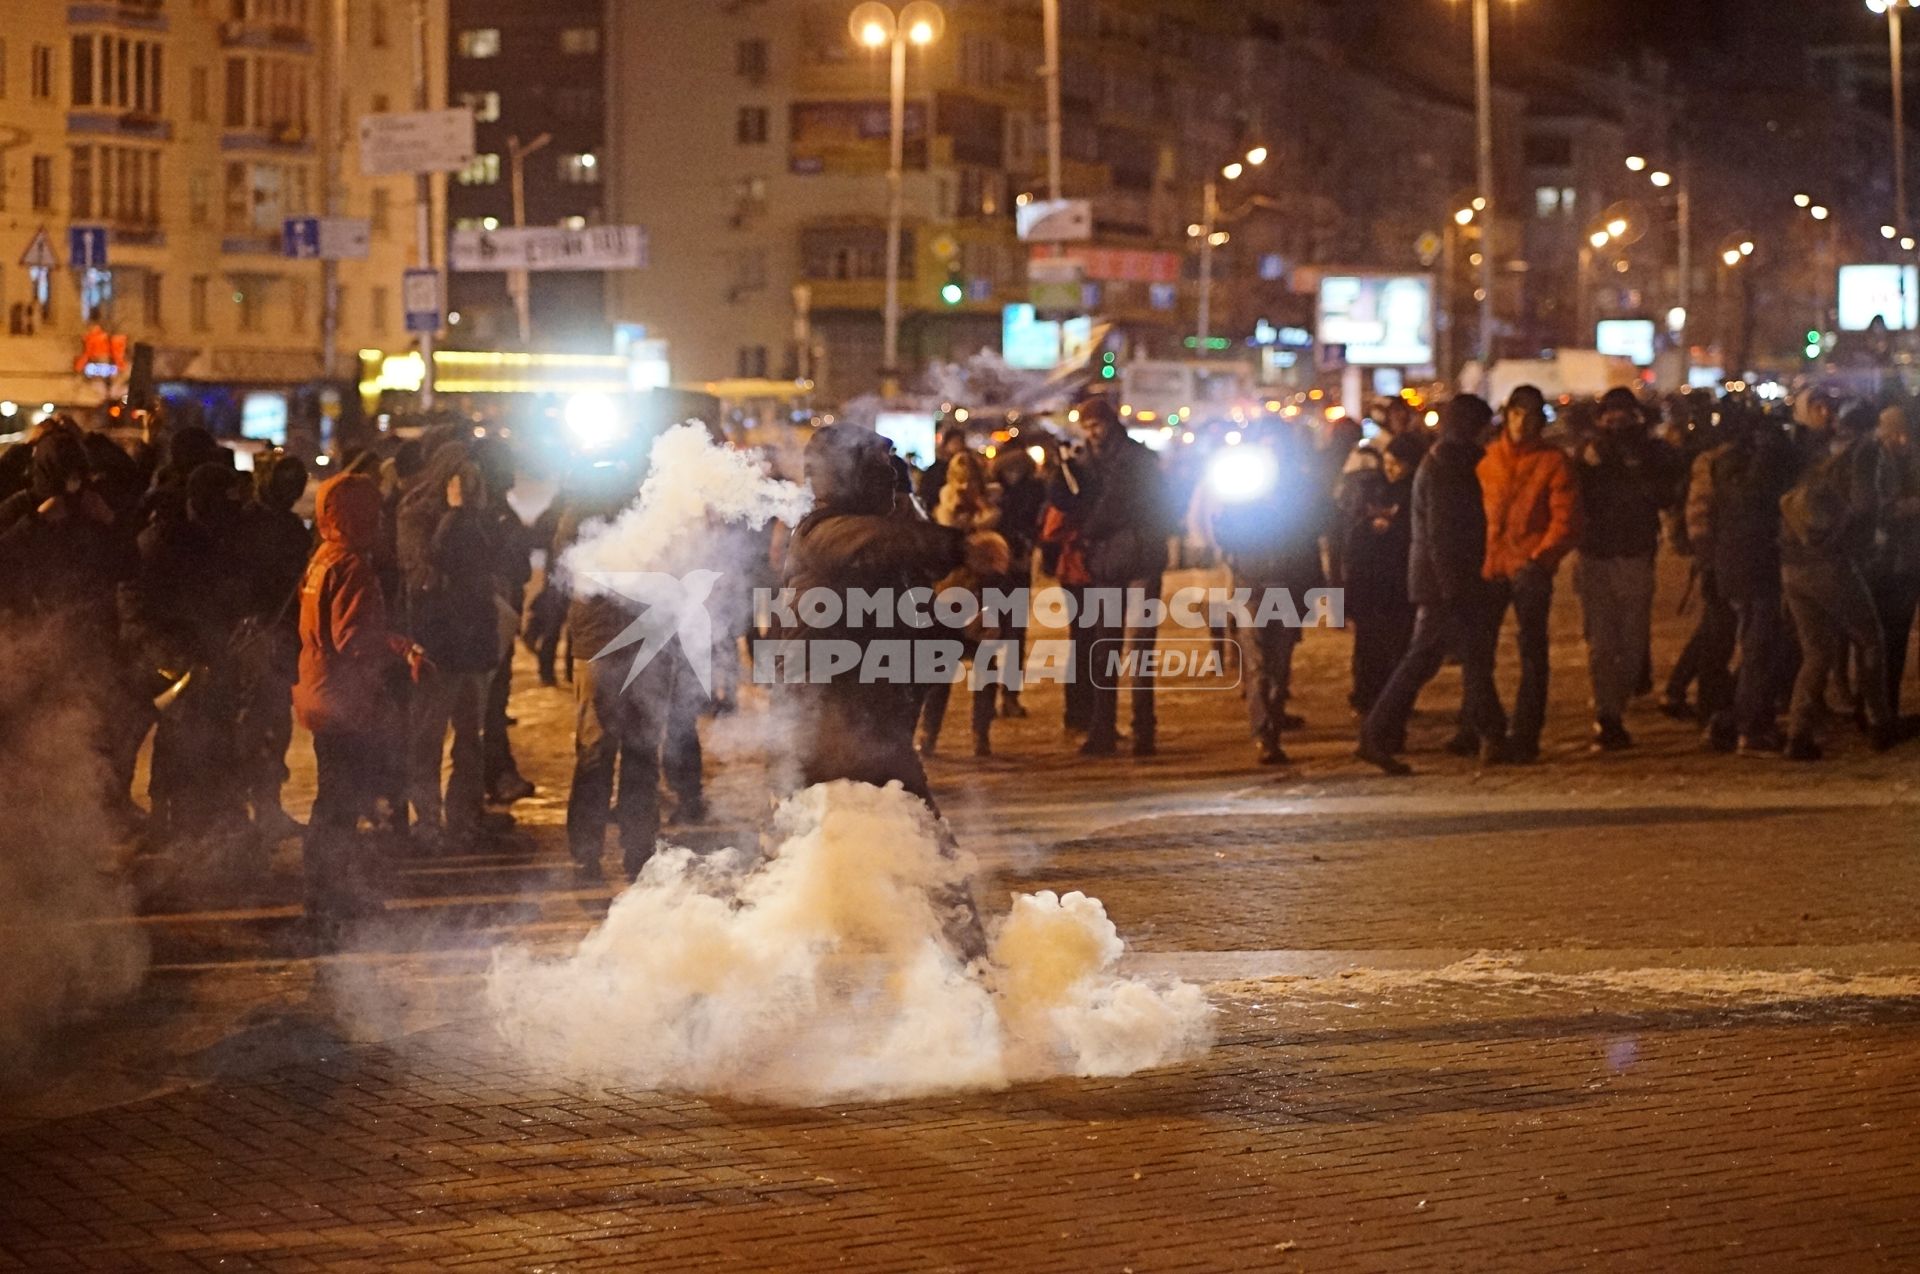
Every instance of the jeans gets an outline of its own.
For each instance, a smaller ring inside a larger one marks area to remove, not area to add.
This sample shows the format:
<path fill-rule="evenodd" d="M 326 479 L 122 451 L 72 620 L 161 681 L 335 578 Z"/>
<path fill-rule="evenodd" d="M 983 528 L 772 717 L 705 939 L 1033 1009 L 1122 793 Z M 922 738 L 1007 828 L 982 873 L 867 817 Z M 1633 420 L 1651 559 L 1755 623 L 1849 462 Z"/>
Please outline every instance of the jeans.
<path fill-rule="evenodd" d="M 1349 613 L 1348 617 L 1353 633 L 1351 706 L 1363 713 L 1370 710 L 1405 654 L 1411 641 L 1416 613 L 1412 604 L 1358 614 Z"/>
<path fill-rule="evenodd" d="M 1234 636 L 1240 652 L 1242 684 L 1252 737 L 1258 741 L 1275 742 L 1282 730 L 1281 722 L 1290 696 L 1293 657 L 1301 639 L 1301 630 L 1280 622 L 1249 628 L 1234 627 Z M 1254 608 L 1258 607 L 1257 590 Z"/>
<path fill-rule="evenodd" d="M 1553 595 L 1553 575 L 1541 568 L 1523 570 L 1511 579 L 1500 583 L 1501 593 L 1491 620 L 1496 645 L 1509 606 L 1514 614 L 1521 673 L 1508 732 L 1515 743 L 1537 749 L 1544 724 L 1550 675 L 1548 627 Z"/>
<path fill-rule="evenodd" d="M 1840 665 L 1850 643 L 1858 659 L 1859 693 L 1869 724 L 1878 727 L 1891 720 L 1884 637 L 1871 595 L 1859 571 L 1850 562 L 1839 561 L 1814 565 L 1786 566 L 1782 573 L 1784 595 L 1801 648 L 1802 660 L 1794 685 L 1789 727 L 1792 737 L 1809 737 L 1820 724 L 1824 691 L 1832 670 Z"/>
<path fill-rule="evenodd" d="M 1148 600 L 1161 598 L 1162 576 L 1155 575 L 1127 581 L 1120 587 L 1123 593 L 1123 613 L 1118 624 L 1111 622 L 1115 617 L 1103 612 L 1096 617 L 1100 622 L 1092 628 L 1081 627 L 1078 639 L 1088 646 L 1087 659 L 1096 675 L 1091 678 L 1091 719 L 1089 725 L 1089 744 L 1111 744 L 1118 738 L 1118 708 L 1121 688 L 1111 666 L 1128 650 L 1149 654 L 1154 650 L 1158 632 L 1153 626 L 1126 623 L 1124 599 L 1136 592 Z M 1132 712 L 1131 723 L 1135 745 L 1152 743 L 1156 730 L 1153 677 L 1136 676 L 1131 685 Z"/>
<path fill-rule="evenodd" d="M 1465 685 L 1461 721 L 1486 742 L 1505 738 L 1506 721 L 1492 673 L 1497 633 L 1490 606 L 1482 599 L 1472 601 L 1420 606 L 1408 651 L 1362 725 L 1361 744 L 1374 752 L 1390 754 L 1403 749 L 1406 726 L 1421 691 L 1435 677 L 1450 654 L 1460 660 Z"/>
<path fill-rule="evenodd" d="M 320 732 L 313 735 L 317 785 L 303 852 L 306 904 L 311 915 L 338 916 L 362 910 L 378 903 L 379 887 L 377 867 L 357 829 L 361 817 L 372 818 L 380 780 L 380 740 L 376 734 L 353 732 Z"/>
<path fill-rule="evenodd" d="M 438 828 L 444 819 L 446 830 L 458 836 L 476 831 L 484 803 L 482 724 L 492 673 L 435 671 L 422 678 L 410 695 L 408 796 L 417 822 L 429 828 Z M 442 799 L 441 773 L 450 728 L 452 735 L 451 762 Z"/>
<path fill-rule="evenodd" d="M 514 649 L 510 646 L 493 673 L 488 687 L 482 726 L 485 786 L 491 792 L 504 780 L 519 775 L 517 764 L 512 752 L 507 723 Z"/>
<path fill-rule="evenodd" d="M 1575 563 L 1574 581 L 1582 606 L 1595 716 L 1597 720 L 1619 722 L 1646 670 L 1655 579 L 1653 557 L 1593 558 L 1582 553 Z"/>

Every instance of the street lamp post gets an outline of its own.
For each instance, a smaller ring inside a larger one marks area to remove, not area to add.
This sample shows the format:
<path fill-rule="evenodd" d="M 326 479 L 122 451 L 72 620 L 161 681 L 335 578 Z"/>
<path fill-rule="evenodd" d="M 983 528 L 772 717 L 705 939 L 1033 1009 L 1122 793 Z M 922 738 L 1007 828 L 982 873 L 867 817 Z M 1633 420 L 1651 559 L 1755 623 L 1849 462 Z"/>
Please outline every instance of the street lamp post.
<path fill-rule="evenodd" d="M 1690 341 L 1689 326 L 1692 310 L 1692 206 L 1687 166 L 1683 162 L 1678 168 L 1678 176 L 1661 168 L 1647 173 L 1649 183 L 1661 190 L 1673 187 L 1676 224 L 1676 246 L 1675 255 L 1676 279 L 1675 298 L 1680 320 L 1673 330 L 1681 360 L 1681 370 L 1683 377 L 1690 363 Z M 1626 160 L 1627 169 L 1636 173 L 1645 172 L 1648 166 L 1645 158 L 1635 155 Z"/>
<path fill-rule="evenodd" d="M 914 0 L 897 14 L 889 5 L 872 0 L 854 9 L 849 25 L 855 41 L 870 49 L 891 48 L 891 83 L 890 159 L 887 182 L 887 238 L 885 272 L 885 301 L 882 380 L 884 396 L 894 398 L 899 388 L 899 329 L 900 325 L 899 264 L 903 217 L 904 143 L 907 54 L 909 45 L 927 46 L 937 40 L 944 29 L 944 13 L 932 0 Z"/>
<path fill-rule="evenodd" d="M 1719 255 L 1725 269 L 1721 272 L 1718 307 L 1723 374 L 1729 379 L 1744 379 L 1747 306 L 1744 280 L 1739 277 L 1738 268 L 1753 252 L 1755 245 L 1751 239 L 1741 237 L 1727 242 Z M 1737 308 L 1728 300 L 1728 292 L 1739 287 L 1741 299 Z"/>
<path fill-rule="evenodd" d="M 1049 197 L 1055 203 L 1063 199 L 1062 161 L 1061 49 L 1060 0 L 1042 0 L 1044 32 L 1047 126 Z"/>
<path fill-rule="evenodd" d="M 1867 7 L 1877 13 L 1885 13 L 1888 20 L 1891 90 L 1891 117 L 1894 163 L 1895 224 L 1903 233 L 1909 229 L 1907 199 L 1904 100 L 1903 8 L 1915 7 L 1915 0 L 1867 0 Z"/>
<path fill-rule="evenodd" d="M 1197 310 L 1196 355 L 1202 357 L 1206 354 L 1212 335 L 1213 250 L 1227 241 L 1227 235 L 1217 228 L 1221 218 L 1218 178 L 1210 177 L 1203 187 L 1203 218 L 1194 231 L 1200 239 L 1200 280 Z M 1256 167 L 1264 163 L 1268 155 L 1267 147 L 1258 146 L 1249 150 L 1242 159 L 1226 165 L 1218 176 L 1229 181 L 1239 180 L 1248 167 Z"/>
<path fill-rule="evenodd" d="M 516 135 L 508 139 L 513 225 L 517 228 L 524 227 L 526 216 L 524 170 L 524 160 L 552 142 L 551 133 L 544 133 L 523 146 Z M 530 299 L 530 273 L 523 268 L 509 272 L 508 283 L 517 316 L 520 349 L 529 350 L 531 343 Z"/>
<path fill-rule="evenodd" d="M 1490 59 L 1490 0 L 1475 0 L 1473 17 L 1476 75 L 1478 192 L 1482 210 L 1486 215 L 1481 248 L 1481 294 L 1479 356 L 1483 369 L 1490 367 L 1493 347 L 1494 297 L 1494 190 L 1492 101 Z"/>
<path fill-rule="evenodd" d="M 1581 341 L 1594 340 L 1595 326 L 1592 307 L 1593 293 L 1591 273 L 1595 255 L 1602 249 L 1624 236 L 1630 227 L 1624 218 L 1616 217 L 1590 231 L 1580 248 L 1578 267 L 1578 282 L 1579 294 L 1576 312 Z"/>
<path fill-rule="evenodd" d="M 1827 227 L 1827 267 L 1826 274 L 1831 290 L 1824 298 L 1819 327 L 1823 330 L 1828 330 L 1837 325 L 1839 244 L 1839 225 L 1830 208 L 1815 201 L 1804 192 L 1794 195 L 1794 205 L 1806 211 L 1813 220 Z"/>
<path fill-rule="evenodd" d="M 1440 343 L 1439 374 L 1443 380 L 1450 379 L 1457 370 L 1457 345 L 1455 333 L 1455 291 L 1457 270 L 1458 240 L 1465 227 L 1472 223 L 1476 214 L 1471 206 L 1458 209 L 1452 215 L 1451 223 L 1444 228 L 1442 242 L 1442 274 L 1437 325 Z"/>

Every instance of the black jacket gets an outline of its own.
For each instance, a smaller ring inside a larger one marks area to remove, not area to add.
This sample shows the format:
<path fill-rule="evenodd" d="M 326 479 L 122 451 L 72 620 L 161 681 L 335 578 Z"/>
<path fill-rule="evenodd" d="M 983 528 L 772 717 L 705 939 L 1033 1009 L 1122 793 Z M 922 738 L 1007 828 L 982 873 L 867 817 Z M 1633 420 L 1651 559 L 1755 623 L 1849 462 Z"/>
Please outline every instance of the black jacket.
<path fill-rule="evenodd" d="M 1733 602 L 1777 597 L 1780 590 L 1780 500 L 1794 480 L 1797 457 L 1787 437 L 1777 429 L 1763 426 L 1750 435 L 1712 453 L 1708 469 L 1711 486 L 1711 543 L 1705 564 L 1713 570 L 1715 585 L 1722 596 Z"/>
<path fill-rule="evenodd" d="M 1096 583 L 1110 586 L 1161 574 L 1167 565 L 1167 542 L 1172 529 L 1164 480 L 1155 453 L 1131 438 L 1123 438 L 1091 464 L 1091 496 L 1080 531 L 1087 548 L 1088 564 Z"/>
<path fill-rule="evenodd" d="M 1667 443 L 1643 436 L 1617 437 L 1603 433 L 1577 455 L 1575 466 L 1580 485 L 1585 524 L 1578 550 L 1587 558 L 1653 558 L 1659 546 L 1662 513 L 1675 507 L 1683 500 L 1686 469 L 1684 457 Z"/>
<path fill-rule="evenodd" d="M 1359 619 L 1404 612 L 1409 605 L 1408 581 L 1411 546 L 1411 478 L 1388 484 L 1376 471 L 1372 481 L 1356 484 L 1352 493 L 1355 509 L 1345 531 L 1343 560 L 1346 612 Z"/>
<path fill-rule="evenodd" d="M 1485 600 L 1489 589 L 1482 577 L 1487 535 L 1482 492 L 1476 469 L 1484 450 L 1474 444 L 1443 438 L 1420 463 L 1412 488 L 1408 597 L 1417 605 L 1463 605 Z"/>

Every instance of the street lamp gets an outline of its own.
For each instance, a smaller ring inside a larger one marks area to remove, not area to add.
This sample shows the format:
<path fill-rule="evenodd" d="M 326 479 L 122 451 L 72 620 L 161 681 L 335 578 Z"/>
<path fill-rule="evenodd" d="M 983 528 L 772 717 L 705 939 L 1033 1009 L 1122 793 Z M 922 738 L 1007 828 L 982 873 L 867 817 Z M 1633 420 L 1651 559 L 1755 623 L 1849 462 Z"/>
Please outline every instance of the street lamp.
<path fill-rule="evenodd" d="M 1595 255 L 1607 246 L 1624 237 L 1631 227 L 1626 218 L 1616 216 L 1605 223 L 1594 227 L 1588 234 L 1579 254 L 1578 273 L 1579 294 L 1576 316 L 1579 327 L 1579 338 L 1583 341 L 1592 339 L 1593 329 L 1591 273 Z"/>
<path fill-rule="evenodd" d="M 1806 211 L 1813 220 L 1827 227 L 1827 277 L 1833 281 L 1829 304 L 1823 304 L 1821 325 L 1824 329 L 1835 320 L 1838 303 L 1838 282 L 1837 273 L 1840 253 L 1839 236 L 1839 223 L 1828 206 L 1817 202 L 1808 194 L 1800 193 L 1793 196 L 1796 206 Z"/>
<path fill-rule="evenodd" d="M 1490 211 L 1494 196 L 1493 135 L 1490 41 L 1490 0 L 1473 0 L 1477 133 L 1477 179 L 1479 196 L 1474 202 L 1475 211 Z M 1481 307 L 1479 341 L 1479 356 L 1483 368 L 1491 364 L 1495 277 L 1493 234 L 1493 218 L 1490 214 L 1483 230 L 1481 260 Z"/>
<path fill-rule="evenodd" d="M 1723 241 L 1720 257 L 1725 267 L 1719 277 L 1718 325 L 1721 359 L 1724 372 L 1729 379 L 1744 378 L 1749 304 L 1746 283 L 1738 268 L 1754 253 L 1755 245 L 1752 239 L 1737 235 Z M 1738 304 L 1728 294 L 1738 287 Z"/>
<path fill-rule="evenodd" d="M 1692 220 L 1690 188 L 1685 180 L 1686 168 L 1683 155 L 1679 168 L 1680 180 L 1676 180 L 1675 173 L 1664 169 L 1649 169 L 1649 161 L 1641 155 L 1627 157 L 1626 166 L 1631 172 L 1645 172 L 1651 185 L 1659 189 L 1674 188 L 1675 227 L 1676 309 L 1682 314 L 1682 323 L 1672 331 L 1684 374 L 1690 361 L 1690 346 L 1685 319 L 1692 311 Z"/>
<path fill-rule="evenodd" d="M 1904 102 L 1904 67 L 1902 9 L 1917 7 L 1916 0 L 1866 0 L 1869 10 L 1887 15 L 1890 60 L 1892 137 L 1894 166 L 1895 224 L 1903 230 L 1908 227 Z"/>
<path fill-rule="evenodd" d="M 1218 180 L 1234 181 L 1245 175 L 1247 168 L 1262 165 L 1268 157 L 1268 148 L 1263 145 L 1250 148 L 1241 159 L 1229 163 L 1220 170 L 1219 178 L 1209 177 L 1203 188 L 1203 222 L 1197 227 L 1190 227 L 1190 235 L 1196 228 L 1200 246 L 1200 285 L 1198 301 L 1196 353 L 1203 357 L 1210 344 L 1212 320 L 1213 249 L 1227 243 L 1227 237 L 1216 229 L 1220 214 Z"/>
<path fill-rule="evenodd" d="M 530 142 L 522 144 L 517 135 L 508 138 L 513 223 L 516 228 L 524 226 L 526 217 L 524 167 L 525 160 L 550 144 L 553 139 L 551 133 L 543 133 Z M 521 351 L 529 350 L 531 345 L 530 296 L 530 274 L 525 268 L 510 271 L 507 284 L 515 306 Z M 589 153 L 580 156 L 582 167 L 592 167 L 596 157 Z"/>
<path fill-rule="evenodd" d="M 910 46 L 930 46 L 945 30 L 945 13 L 930 0 L 914 0 L 897 13 L 887 4 L 869 0 L 853 10 L 848 26 L 855 42 L 871 50 L 891 48 L 891 103 L 890 158 L 887 183 L 888 205 L 882 392 L 891 399 L 899 390 L 898 348 L 900 320 L 899 265 L 903 212 L 904 135 L 907 53 Z"/>

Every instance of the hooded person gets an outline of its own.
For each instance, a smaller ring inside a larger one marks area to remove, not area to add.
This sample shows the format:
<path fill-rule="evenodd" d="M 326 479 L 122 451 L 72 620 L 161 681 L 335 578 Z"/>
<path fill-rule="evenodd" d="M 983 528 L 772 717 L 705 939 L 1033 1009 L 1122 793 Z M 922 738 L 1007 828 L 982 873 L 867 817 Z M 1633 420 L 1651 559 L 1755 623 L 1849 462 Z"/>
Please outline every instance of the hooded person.
<path fill-rule="evenodd" d="M 520 772 L 511 748 L 508 705 L 510 700 L 514 641 L 526 603 L 527 586 L 531 579 L 531 538 L 528 528 L 507 498 L 517 479 L 512 454 L 501 440 L 491 437 L 475 441 L 471 452 L 490 494 L 485 509 L 495 560 L 496 613 L 499 625 L 499 654 L 489 687 L 482 724 L 483 772 L 488 799 L 506 804 L 532 796 L 536 789 Z"/>
<path fill-rule="evenodd" d="M 315 505 L 319 543 L 300 580 L 298 679 L 291 695 L 296 718 L 313 735 L 318 785 L 308 827 L 304 859 L 309 913 L 324 924 L 376 903 L 370 862 L 361 848 L 357 830 L 361 817 L 372 817 L 381 782 L 380 768 L 397 710 L 386 693 L 390 675 L 404 658 L 417 677 L 424 669 L 425 651 L 391 629 L 374 558 L 381 538 L 381 493 L 373 478 L 350 473 L 322 485 Z"/>
<path fill-rule="evenodd" d="M 1411 498 L 1414 476 L 1429 446 L 1425 438 L 1405 433 L 1392 439 L 1383 450 L 1378 481 L 1369 483 L 1346 528 L 1343 561 L 1347 619 L 1353 630 L 1351 707 L 1363 714 L 1371 709 L 1409 647 L 1416 611 L 1406 593 L 1411 540 Z"/>
<path fill-rule="evenodd" d="M 162 715 L 156 732 L 150 783 L 151 805 L 161 836 L 187 837 L 241 831 L 248 821 L 237 742 L 238 719 L 245 702 L 245 681 L 236 649 L 250 601 L 242 538 L 243 475 L 217 460 L 197 466 L 181 485 L 176 513 L 157 517 L 138 537 L 139 570 L 119 590 L 122 629 L 129 652 L 164 681 L 185 677 L 181 692 Z"/>
<path fill-rule="evenodd" d="M 253 498 L 243 511 L 241 542 L 249 577 L 251 637 L 244 649 L 250 692 L 242 723 L 241 753 L 248 770 L 248 793 L 256 829 L 270 844 L 297 833 L 299 826 L 282 808 L 280 794 L 288 775 L 285 757 L 292 735 L 290 693 L 297 676 L 298 640 L 297 594 L 313 544 L 313 533 L 293 509 L 305 492 L 309 471 L 298 457 L 274 452 L 257 465 L 253 475 Z"/>
<path fill-rule="evenodd" d="M 430 851 L 466 841 L 509 824 L 508 816 L 489 817 L 486 811 L 482 727 L 488 689 L 499 658 L 500 627 L 496 593 L 497 558 L 485 479 L 464 445 L 449 441 L 432 454 L 420 481 L 401 501 L 398 520 L 400 563 L 406 598 L 406 623 L 410 636 L 424 648 L 433 670 L 411 688 L 409 710 L 408 800 L 413 810 L 419 844 Z M 442 771 L 451 732 L 452 747 L 443 790 Z"/>
<path fill-rule="evenodd" d="M 1483 744 L 1483 760 L 1498 761 L 1506 722 L 1492 674 L 1496 633 L 1492 619 L 1495 594 L 1484 574 L 1487 539 L 1486 509 L 1476 468 L 1484 454 L 1479 442 L 1494 416 L 1484 399 L 1468 394 L 1452 398 L 1441 411 L 1441 437 L 1419 466 L 1412 488 L 1408 593 L 1418 610 L 1409 649 L 1363 722 L 1356 756 L 1395 776 L 1412 772 L 1396 755 L 1404 746 L 1406 725 L 1419 695 L 1451 655 L 1461 661 L 1465 699 L 1459 716 Z"/>

